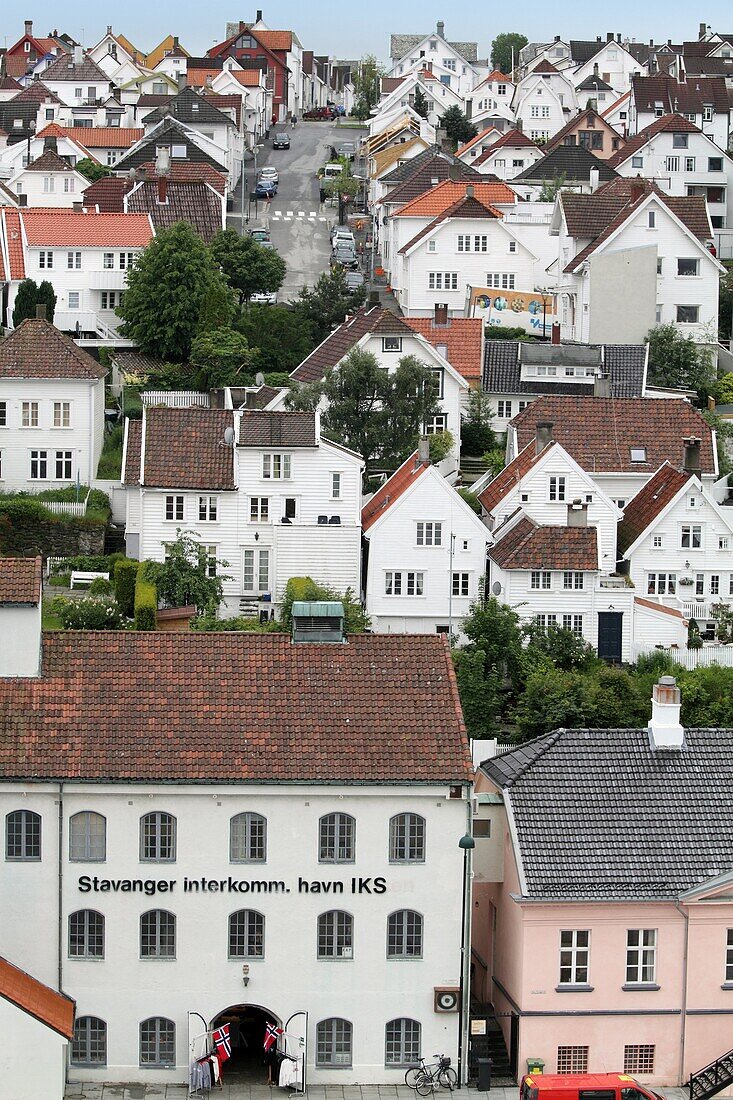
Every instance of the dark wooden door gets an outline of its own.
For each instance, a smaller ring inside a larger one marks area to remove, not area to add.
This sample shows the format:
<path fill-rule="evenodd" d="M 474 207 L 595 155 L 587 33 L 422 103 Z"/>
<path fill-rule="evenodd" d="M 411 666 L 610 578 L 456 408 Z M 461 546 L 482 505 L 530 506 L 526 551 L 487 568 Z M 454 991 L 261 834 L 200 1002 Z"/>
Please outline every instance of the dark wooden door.
<path fill-rule="evenodd" d="M 603 659 L 614 662 L 620 662 L 622 655 L 622 635 L 623 613 L 617 612 L 598 612 L 598 655 Z"/>

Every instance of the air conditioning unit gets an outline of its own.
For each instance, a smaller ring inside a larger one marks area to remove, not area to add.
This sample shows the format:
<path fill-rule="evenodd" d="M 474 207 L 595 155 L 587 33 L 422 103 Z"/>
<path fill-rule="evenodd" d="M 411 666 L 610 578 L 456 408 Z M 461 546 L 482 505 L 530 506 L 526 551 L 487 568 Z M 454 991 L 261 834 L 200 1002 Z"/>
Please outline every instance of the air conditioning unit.
<path fill-rule="evenodd" d="M 437 1013 L 451 1013 L 458 1012 L 459 1004 L 460 992 L 458 988 L 450 987 L 434 987 L 434 1011 Z"/>

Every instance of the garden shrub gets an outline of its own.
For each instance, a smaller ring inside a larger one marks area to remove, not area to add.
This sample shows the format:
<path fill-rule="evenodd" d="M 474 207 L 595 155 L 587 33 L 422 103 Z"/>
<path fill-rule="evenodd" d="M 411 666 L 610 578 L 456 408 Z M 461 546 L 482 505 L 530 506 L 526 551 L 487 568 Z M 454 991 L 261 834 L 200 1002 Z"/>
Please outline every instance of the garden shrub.
<path fill-rule="evenodd" d="M 60 572 L 58 573 L 52 573 L 47 581 L 49 587 L 62 588 L 70 588 L 70 572 Z"/>
<path fill-rule="evenodd" d="M 65 629 L 74 630 L 116 630 L 122 626 L 123 619 L 119 607 L 112 596 L 90 596 L 78 600 L 73 600 L 58 596 L 53 599 L 51 606 L 52 613 L 60 617 Z"/>
<path fill-rule="evenodd" d="M 143 561 L 138 569 L 135 587 L 134 610 L 135 626 L 136 630 L 151 631 L 157 630 L 157 590 L 155 585 L 148 577 L 148 563 Z"/>
<path fill-rule="evenodd" d="M 97 577 L 90 585 L 88 591 L 90 596 L 101 596 L 114 595 L 115 591 L 114 586 L 111 581 L 107 580 L 102 577 Z"/>
<path fill-rule="evenodd" d="M 123 615 L 129 618 L 133 617 L 135 601 L 135 589 L 138 571 L 140 563 L 136 560 L 120 559 L 115 563 L 113 576 L 116 598 Z"/>

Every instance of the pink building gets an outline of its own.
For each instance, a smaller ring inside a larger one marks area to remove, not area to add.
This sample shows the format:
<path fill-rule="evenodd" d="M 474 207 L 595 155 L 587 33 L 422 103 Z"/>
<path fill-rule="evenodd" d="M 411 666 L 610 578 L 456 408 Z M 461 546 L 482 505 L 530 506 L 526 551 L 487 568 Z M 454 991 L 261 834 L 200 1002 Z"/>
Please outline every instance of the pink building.
<path fill-rule="evenodd" d="M 476 774 L 478 818 L 490 822 L 476 827 L 473 924 L 473 998 L 491 1006 L 503 1033 L 512 1069 L 521 1076 L 529 1059 L 543 1058 L 546 1072 L 628 1072 L 646 1084 L 674 1086 L 733 1048 L 733 730 L 681 728 L 680 694 L 672 678 L 664 678 L 655 687 L 649 729 L 559 730 L 483 763 Z"/>

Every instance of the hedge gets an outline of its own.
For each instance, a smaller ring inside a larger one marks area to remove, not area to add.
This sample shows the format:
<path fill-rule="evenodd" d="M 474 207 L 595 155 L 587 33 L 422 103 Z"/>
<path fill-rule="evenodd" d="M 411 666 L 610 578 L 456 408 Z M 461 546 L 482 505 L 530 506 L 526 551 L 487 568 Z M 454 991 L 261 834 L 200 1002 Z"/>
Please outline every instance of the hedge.
<path fill-rule="evenodd" d="M 135 593 L 137 577 L 140 563 L 134 560 L 126 559 L 121 559 L 114 563 L 114 571 L 112 578 L 114 582 L 116 599 L 123 615 L 128 618 L 133 617 L 135 605 Z"/>
<path fill-rule="evenodd" d="M 137 571 L 134 599 L 134 607 L 135 629 L 143 631 L 154 631 L 157 627 L 157 590 L 155 584 L 147 579 L 147 563 L 143 561 Z"/>

